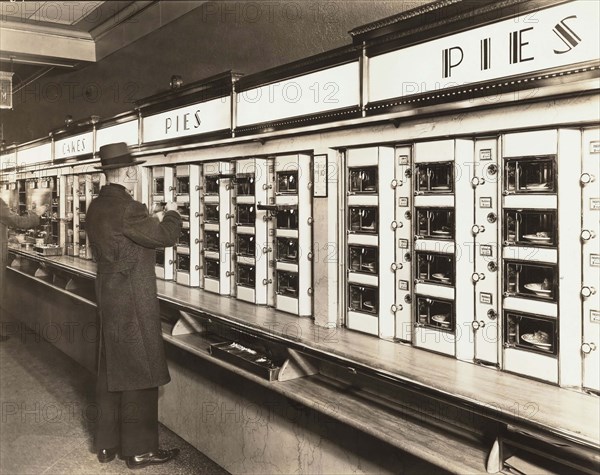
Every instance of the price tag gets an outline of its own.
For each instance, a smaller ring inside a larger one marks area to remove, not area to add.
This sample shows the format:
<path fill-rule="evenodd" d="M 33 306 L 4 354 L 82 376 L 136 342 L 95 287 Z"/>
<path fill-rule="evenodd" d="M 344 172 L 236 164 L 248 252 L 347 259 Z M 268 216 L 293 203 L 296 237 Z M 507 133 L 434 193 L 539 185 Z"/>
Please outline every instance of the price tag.
<path fill-rule="evenodd" d="M 408 240 L 406 239 L 399 239 L 398 242 L 398 247 L 402 249 L 408 249 L 409 245 Z"/>
<path fill-rule="evenodd" d="M 409 282 L 405 280 L 401 280 L 398 282 L 398 286 L 399 290 L 403 290 L 408 291 L 409 289 Z"/>
<path fill-rule="evenodd" d="M 600 153 L 600 141 L 591 141 L 590 144 L 590 153 L 595 154 Z"/>
<path fill-rule="evenodd" d="M 491 160 L 492 158 L 492 153 L 491 149 L 482 149 L 480 152 L 479 156 L 480 160 Z"/>
<path fill-rule="evenodd" d="M 481 208 L 492 208 L 492 198 L 490 197 L 481 197 L 479 201 L 480 207 Z"/>
<path fill-rule="evenodd" d="M 485 304 L 490 304 L 490 306 L 493 302 L 493 299 L 492 294 L 488 293 L 480 292 L 480 303 Z"/>
<path fill-rule="evenodd" d="M 590 257 L 590 266 L 595 267 L 600 267 L 600 255 L 596 254 L 591 254 Z"/>
<path fill-rule="evenodd" d="M 401 207 L 407 207 L 409 206 L 409 202 L 407 197 L 400 197 L 398 200 L 398 206 Z"/>
<path fill-rule="evenodd" d="M 491 245 L 481 245 L 480 248 L 480 256 L 492 256 L 493 254 L 493 250 Z"/>
<path fill-rule="evenodd" d="M 409 162 L 408 155 L 398 155 L 398 165 L 408 165 Z"/>
<path fill-rule="evenodd" d="M 590 321 L 593 323 L 600 323 L 600 311 L 596 310 L 590 310 Z"/>
<path fill-rule="evenodd" d="M 590 198 L 590 210 L 600 210 L 600 198 Z"/>

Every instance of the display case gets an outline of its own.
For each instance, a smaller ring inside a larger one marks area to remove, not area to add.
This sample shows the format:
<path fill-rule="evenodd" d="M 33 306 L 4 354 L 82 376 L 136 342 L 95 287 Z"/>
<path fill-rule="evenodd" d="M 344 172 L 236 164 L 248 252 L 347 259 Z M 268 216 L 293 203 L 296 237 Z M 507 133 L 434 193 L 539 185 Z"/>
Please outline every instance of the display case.
<path fill-rule="evenodd" d="M 556 210 L 526 210 L 522 209 L 516 210 L 504 209 L 504 240 L 506 245 L 545 246 L 556 247 L 557 243 L 557 221 Z"/>
<path fill-rule="evenodd" d="M 418 194 L 433 193 L 437 194 L 444 193 L 453 193 L 454 189 L 454 162 L 435 162 L 433 163 L 420 163 L 415 166 L 415 192 Z"/>
<path fill-rule="evenodd" d="M 378 208 L 371 206 L 349 206 L 349 213 L 350 231 L 356 233 L 360 233 L 377 234 L 378 230 Z"/>
<path fill-rule="evenodd" d="M 455 282 L 455 274 L 454 255 L 421 251 L 417 251 L 415 266 L 416 274 L 415 278 L 418 283 L 429 283 L 439 285 L 453 286 Z"/>
<path fill-rule="evenodd" d="M 520 350 L 529 351 L 546 355 L 552 355 L 556 356 L 558 351 L 558 343 L 556 323 L 555 319 L 544 318 L 520 312 L 505 312 L 505 323 L 504 327 L 505 331 L 504 339 L 506 348 L 515 348 Z"/>
<path fill-rule="evenodd" d="M 455 332 L 455 326 L 454 305 L 452 301 L 416 295 L 416 300 L 415 313 L 416 311 L 415 320 L 420 327 L 427 327 L 442 331 Z"/>
<path fill-rule="evenodd" d="M 416 217 L 415 221 L 416 225 L 415 231 L 418 238 L 448 240 L 454 240 L 455 226 L 454 218 L 455 214 L 454 209 L 436 208 L 416 208 L 415 213 Z"/>
<path fill-rule="evenodd" d="M 550 155 L 548 156 L 531 156 L 510 158 L 505 161 L 504 191 L 507 193 L 556 193 L 557 189 L 556 156 Z"/>
<path fill-rule="evenodd" d="M 557 278 L 558 278 L 556 266 L 545 264 L 504 260 L 504 264 L 505 268 L 504 273 L 504 291 L 506 296 L 511 296 L 556 301 Z"/>

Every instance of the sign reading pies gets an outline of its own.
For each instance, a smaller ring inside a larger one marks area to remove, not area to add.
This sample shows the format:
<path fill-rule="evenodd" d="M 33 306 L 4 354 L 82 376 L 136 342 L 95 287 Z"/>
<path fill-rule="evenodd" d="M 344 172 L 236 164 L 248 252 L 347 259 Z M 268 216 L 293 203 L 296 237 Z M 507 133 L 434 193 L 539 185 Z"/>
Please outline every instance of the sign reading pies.
<path fill-rule="evenodd" d="M 597 61 L 600 55 L 600 30 L 597 25 L 600 14 L 600 2 L 589 0 L 575 0 L 526 14 L 376 56 L 369 58 L 369 100 L 373 102 L 441 91 L 449 88 L 490 81 L 591 61 Z"/>

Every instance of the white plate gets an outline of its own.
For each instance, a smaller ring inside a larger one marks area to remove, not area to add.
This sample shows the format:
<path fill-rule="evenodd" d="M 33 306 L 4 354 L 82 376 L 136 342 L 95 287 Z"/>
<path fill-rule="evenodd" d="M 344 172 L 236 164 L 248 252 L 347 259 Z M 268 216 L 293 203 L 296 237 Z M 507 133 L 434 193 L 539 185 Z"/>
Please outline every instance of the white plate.
<path fill-rule="evenodd" d="M 433 190 L 450 190 L 450 187 L 448 186 L 434 186 L 429 189 Z"/>
<path fill-rule="evenodd" d="M 443 314 L 439 314 L 441 315 L 435 315 L 430 318 L 435 322 L 443 324 L 449 323 L 448 320 L 448 316 Z"/>
<path fill-rule="evenodd" d="M 525 334 L 521 336 L 522 340 L 537 347 L 545 349 L 549 349 L 551 347 L 551 343 L 547 343 L 538 341 L 536 341 L 533 334 Z"/>
<path fill-rule="evenodd" d="M 540 183 L 538 184 L 530 184 L 526 186 L 526 189 L 531 190 L 544 190 L 548 188 L 549 187 L 549 183 Z"/>
<path fill-rule="evenodd" d="M 431 275 L 433 278 L 441 281 L 446 282 L 450 281 L 450 278 L 445 275 L 446 274 L 439 273 L 435 273 Z"/>
<path fill-rule="evenodd" d="M 522 236 L 525 239 L 534 242 L 549 242 L 553 239 L 550 237 L 538 236 L 534 234 L 530 234 Z"/>
<path fill-rule="evenodd" d="M 439 230 L 436 230 L 432 231 L 432 234 L 443 235 L 450 235 L 450 232 L 448 231 Z"/>
<path fill-rule="evenodd" d="M 526 284 L 524 285 L 525 289 L 526 289 L 540 296 L 548 296 L 552 293 L 552 289 L 543 289 L 541 283 L 529 283 L 531 284 Z"/>

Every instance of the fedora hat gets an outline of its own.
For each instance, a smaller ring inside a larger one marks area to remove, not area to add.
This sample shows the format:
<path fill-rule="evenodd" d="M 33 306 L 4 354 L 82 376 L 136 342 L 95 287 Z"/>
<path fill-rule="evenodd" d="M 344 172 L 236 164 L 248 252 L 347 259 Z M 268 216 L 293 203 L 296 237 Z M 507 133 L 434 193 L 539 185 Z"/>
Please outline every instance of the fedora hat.
<path fill-rule="evenodd" d="M 143 161 L 135 160 L 131 154 L 127 145 L 125 142 L 119 142 L 101 146 L 99 150 L 99 154 L 101 161 L 101 165 L 93 168 L 104 170 L 126 167 L 146 163 Z"/>

